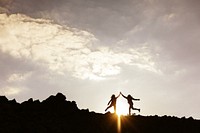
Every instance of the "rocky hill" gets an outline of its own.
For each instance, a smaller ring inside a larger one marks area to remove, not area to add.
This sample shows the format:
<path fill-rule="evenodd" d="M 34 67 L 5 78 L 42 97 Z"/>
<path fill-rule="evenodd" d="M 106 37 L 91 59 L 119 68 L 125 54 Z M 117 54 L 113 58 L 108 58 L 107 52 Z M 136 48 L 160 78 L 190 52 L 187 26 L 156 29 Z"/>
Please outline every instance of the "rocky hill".
<path fill-rule="evenodd" d="M 87 109 L 79 109 L 74 101 L 67 101 L 65 96 L 59 92 L 57 95 L 48 97 L 47 99 L 41 102 L 38 100 L 34 101 L 32 98 L 22 103 L 18 103 L 14 100 L 9 100 L 4 96 L 0 96 L 0 133 L 63 133 L 115 133 L 119 132 L 124 133 L 200 133 L 200 120 L 194 120 L 192 117 L 188 118 L 180 118 L 168 116 L 159 117 L 157 116 L 122 116 L 120 120 L 120 126 L 119 123 L 119 119 L 116 115 L 109 113 L 103 114 L 91 112 Z M 120 129 L 117 127 L 121 127 Z"/>

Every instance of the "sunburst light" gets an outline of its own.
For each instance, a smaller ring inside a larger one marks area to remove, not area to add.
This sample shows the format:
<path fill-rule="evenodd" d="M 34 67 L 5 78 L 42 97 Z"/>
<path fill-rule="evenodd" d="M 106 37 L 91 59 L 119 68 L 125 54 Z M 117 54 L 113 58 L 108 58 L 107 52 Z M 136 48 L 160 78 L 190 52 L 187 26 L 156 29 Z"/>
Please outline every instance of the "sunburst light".
<path fill-rule="evenodd" d="M 128 113 L 128 103 L 124 100 L 120 98 L 118 98 L 116 108 L 116 112 L 118 116 L 123 115 L 127 115 Z"/>

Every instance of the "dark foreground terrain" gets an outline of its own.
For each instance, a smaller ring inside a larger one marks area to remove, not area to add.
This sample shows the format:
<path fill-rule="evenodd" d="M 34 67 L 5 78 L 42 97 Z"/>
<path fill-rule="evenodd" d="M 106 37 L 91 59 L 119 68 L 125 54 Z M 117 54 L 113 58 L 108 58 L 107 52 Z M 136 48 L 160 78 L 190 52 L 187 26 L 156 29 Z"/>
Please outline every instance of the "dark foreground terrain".
<path fill-rule="evenodd" d="M 0 96 L 0 133 L 51 133 L 49 132 L 56 133 L 118 133 L 116 132 L 127 133 L 200 133 L 200 120 L 194 120 L 192 117 L 188 118 L 181 118 L 165 116 L 161 117 L 155 116 L 125 116 L 121 117 L 121 126 L 120 131 L 118 131 L 118 117 L 115 115 L 110 113 L 104 114 L 95 113 L 88 110 L 80 110 L 74 101 L 67 101 L 65 96 L 59 92 L 56 96 L 51 96 L 45 100 L 41 102 L 38 100 L 34 101 L 31 99 L 20 104 L 13 100 L 8 100 L 5 96 Z"/>

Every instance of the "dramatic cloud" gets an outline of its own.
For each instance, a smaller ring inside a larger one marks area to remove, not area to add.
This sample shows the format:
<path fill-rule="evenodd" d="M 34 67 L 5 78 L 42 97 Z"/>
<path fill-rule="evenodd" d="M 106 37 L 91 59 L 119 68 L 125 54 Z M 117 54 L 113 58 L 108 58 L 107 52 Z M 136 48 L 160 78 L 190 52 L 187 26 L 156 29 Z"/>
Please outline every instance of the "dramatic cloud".
<path fill-rule="evenodd" d="M 95 78 L 102 78 L 106 76 L 111 76 L 120 73 L 120 69 L 119 64 L 136 65 L 139 67 L 152 71 L 156 72 L 156 69 L 154 67 L 154 63 L 151 59 L 151 57 L 147 51 L 140 49 L 137 50 L 133 49 L 129 49 L 125 54 L 121 51 L 112 50 L 107 47 L 103 47 L 93 48 L 93 44 L 96 39 L 93 35 L 88 32 L 61 26 L 53 23 L 47 20 L 39 19 L 33 19 L 24 15 L 17 14 L 8 16 L 4 14 L 0 15 L 1 21 L 1 33 L 0 47 L 3 52 L 8 53 L 12 56 L 16 58 L 22 58 L 29 59 L 35 62 L 36 64 L 39 63 L 46 66 L 49 70 L 55 71 L 60 74 L 64 74 L 65 71 L 72 72 L 72 75 L 76 77 L 85 79 L 86 78 L 92 79 Z"/>
<path fill-rule="evenodd" d="M 113 48 L 99 45 L 99 42 L 94 35 L 89 32 L 56 24 L 49 20 L 45 19 L 36 19 L 20 14 L 14 14 L 12 15 L 0 14 L 0 47 L 1 55 L 0 59 L 1 69 L 1 95 L 5 95 L 11 98 L 15 97 L 20 100 L 30 97 L 34 97 L 44 99 L 49 94 L 59 91 L 64 91 L 64 88 L 75 88 L 79 87 L 79 80 L 98 80 L 115 79 L 115 76 L 120 74 L 124 65 L 134 66 L 135 68 L 159 74 L 161 72 L 157 69 L 153 58 L 147 47 L 135 48 L 125 48 L 117 47 Z M 73 78 L 77 79 L 77 82 L 73 82 Z M 77 91 L 69 91 L 73 93 Z M 65 81 L 72 81 L 71 83 Z M 90 83 L 89 81 L 84 84 Z M 87 87 L 81 87 L 87 89 Z M 57 89 L 50 89 L 55 88 Z"/>

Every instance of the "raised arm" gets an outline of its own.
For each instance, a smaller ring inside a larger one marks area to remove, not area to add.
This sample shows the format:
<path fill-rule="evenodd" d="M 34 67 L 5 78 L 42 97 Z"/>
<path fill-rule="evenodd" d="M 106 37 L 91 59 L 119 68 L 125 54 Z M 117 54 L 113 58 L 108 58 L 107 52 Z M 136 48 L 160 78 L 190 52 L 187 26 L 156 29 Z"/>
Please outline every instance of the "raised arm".
<path fill-rule="evenodd" d="M 120 96 L 120 92 L 119 95 L 115 98 L 118 98 Z"/>
<path fill-rule="evenodd" d="M 127 99 L 126 95 L 125 97 L 120 91 L 120 93 L 123 97 Z"/>

